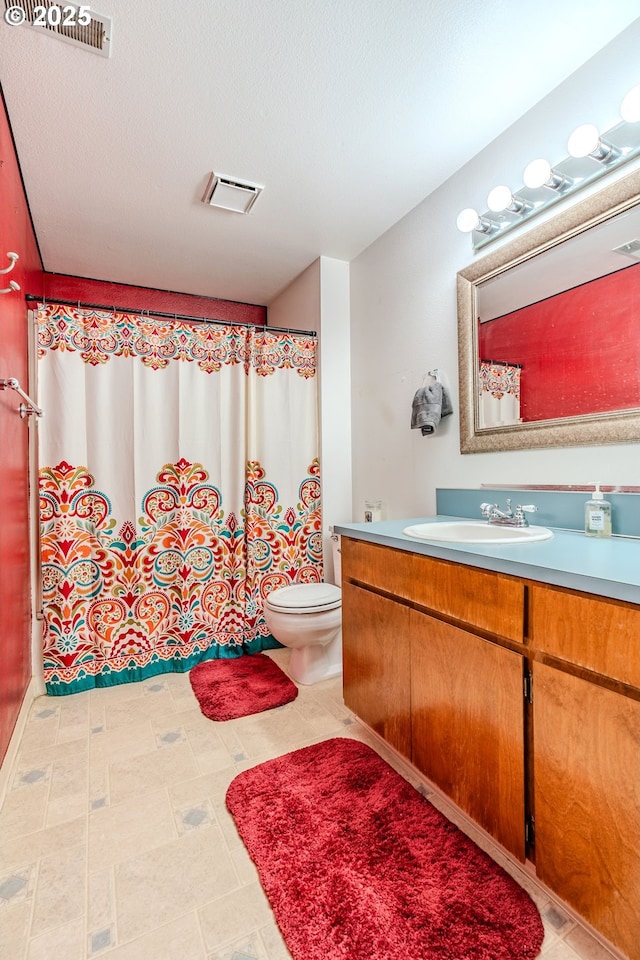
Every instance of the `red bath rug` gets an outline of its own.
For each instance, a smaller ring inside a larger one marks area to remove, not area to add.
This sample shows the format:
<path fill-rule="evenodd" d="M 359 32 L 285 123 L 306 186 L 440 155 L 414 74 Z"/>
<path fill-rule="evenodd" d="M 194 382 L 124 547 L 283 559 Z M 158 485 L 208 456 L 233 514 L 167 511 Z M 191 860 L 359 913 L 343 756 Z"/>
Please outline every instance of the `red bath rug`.
<path fill-rule="evenodd" d="M 286 704 L 297 697 L 298 689 L 271 658 L 263 654 L 253 654 L 234 659 L 220 659 L 205 661 L 193 667 L 189 674 L 192 687 L 203 714 L 212 720 L 223 721 L 254 714 Z"/>
<path fill-rule="evenodd" d="M 229 786 L 225 800 L 257 870 L 293 960 L 504 960 L 530 960 L 538 955 L 545 934 L 538 910 L 526 892 L 505 872 L 370 748 L 353 740 L 338 737 L 261 764 L 238 775 Z"/>

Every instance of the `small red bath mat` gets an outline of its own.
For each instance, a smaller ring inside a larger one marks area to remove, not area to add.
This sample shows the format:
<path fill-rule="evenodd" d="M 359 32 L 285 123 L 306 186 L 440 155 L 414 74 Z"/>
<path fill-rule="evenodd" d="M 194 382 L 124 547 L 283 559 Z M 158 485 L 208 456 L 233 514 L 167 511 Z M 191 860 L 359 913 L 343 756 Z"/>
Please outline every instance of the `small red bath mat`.
<path fill-rule="evenodd" d="M 292 701 L 297 697 L 298 689 L 271 658 L 263 654 L 253 654 L 234 659 L 220 659 L 205 661 L 192 668 L 189 675 L 192 687 L 203 714 L 212 720 L 221 721 L 243 717 L 277 707 Z"/>
<path fill-rule="evenodd" d="M 531 960 L 538 955 L 545 934 L 539 912 L 525 890 L 371 749 L 362 743 L 344 738 L 325 741 L 253 767 L 239 774 L 229 786 L 225 802 L 253 861 L 293 960 Z"/>

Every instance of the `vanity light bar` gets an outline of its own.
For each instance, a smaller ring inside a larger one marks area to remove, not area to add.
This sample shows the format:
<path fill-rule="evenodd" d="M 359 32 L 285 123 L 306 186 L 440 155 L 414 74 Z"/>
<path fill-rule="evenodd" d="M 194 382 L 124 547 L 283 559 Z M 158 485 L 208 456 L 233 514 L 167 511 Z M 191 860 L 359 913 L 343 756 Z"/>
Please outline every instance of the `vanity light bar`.
<path fill-rule="evenodd" d="M 628 92 L 621 105 L 621 120 L 602 135 L 593 124 L 584 124 L 574 130 L 568 141 L 568 157 L 553 166 L 544 158 L 533 160 L 526 167 L 523 176 L 524 186 L 514 193 L 508 186 L 501 185 L 492 189 L 487 199 L 487 212 L 481 214 L 472 208 L 465 208 L 457 218 L 458 229 L 471 234 L 473 251 L 477 250 L 558 202 L 634 158 L 640 156 L 640 84 Z"/>

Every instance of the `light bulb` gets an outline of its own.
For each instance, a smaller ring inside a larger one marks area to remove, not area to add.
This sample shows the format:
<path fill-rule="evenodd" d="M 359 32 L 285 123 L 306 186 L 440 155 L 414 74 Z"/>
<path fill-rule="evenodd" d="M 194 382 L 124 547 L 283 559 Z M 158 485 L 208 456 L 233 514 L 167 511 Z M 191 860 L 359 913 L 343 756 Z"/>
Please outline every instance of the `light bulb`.
<path fill-rule="evenodd" d="M 640 121 L 640 84 L 630 90 L 623 99 L 620 110 L 622 119 L 630 123 L 634 123 Z"/>
<path fill-rule="evenodd" d="M 457 227 L 462 232 L 468 233 L 473 231 L 480 224 L 480 218 L 478 212 L 472 208 L 466 208 L 461 211 L 457 218 Z"/>
<path fill-rule="evenodd" d="M 500 185 L 493 188 L 490 192 L 487 199 L 487 205 L 490 210 L 494 212 L 501 212 L 507 209 L 511 204 L 514 198 L 512 193 L 508 186 L 504 185 Z"/>
<path fill-rule="evenodd" d="M 551 179 L 552 173 L 552 169 L 550 163 L 542 158 L 538 158 L 530 162 L 525 169 L 523 175 L 523 181 L 526 187 L 532 189 L 536 189 L 543 186 Z"/>
<path fill-rule="evenodd" d="M 599 132 L 596 126 L 592 124 L 584 124 L 575 129 L 569 138 L 568 143 L 568 151 L 571 156 L 575 158 L 584 158 L 597 151 L 600 144 Z"/>

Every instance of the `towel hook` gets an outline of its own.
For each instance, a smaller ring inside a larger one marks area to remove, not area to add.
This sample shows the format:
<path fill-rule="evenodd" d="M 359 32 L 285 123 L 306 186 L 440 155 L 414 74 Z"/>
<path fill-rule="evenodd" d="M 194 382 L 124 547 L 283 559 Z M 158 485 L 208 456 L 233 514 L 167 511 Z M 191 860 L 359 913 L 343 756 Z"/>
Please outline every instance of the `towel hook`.
<path fill-rule="evenodd" d="M 0 289 L 0 294 L 5 294 L 7 293 L 20 291 L 20 285 L 16 281 L 12 280 L 7 288 Z M 1 272 L 8 272 L 6 271 L 0 271 Z"/>
<path fill-rule="evenodd" d="M 6 274 L 11 272 L 15 266 L 16 261 L 19 259 L 19 254 L 12 252 L 7 252 L 6 257 L 11 261 L 9 266 L 1 270 L 0 269 L 0 274 Z"/>
<path fill-rule="evenodd" d="M 428 375 L 432 377 L 437 381 L 435 382 L 441 382 L 441 377 L 439 368 L 435 368 L 429 371 L 428 370 Z"/>

